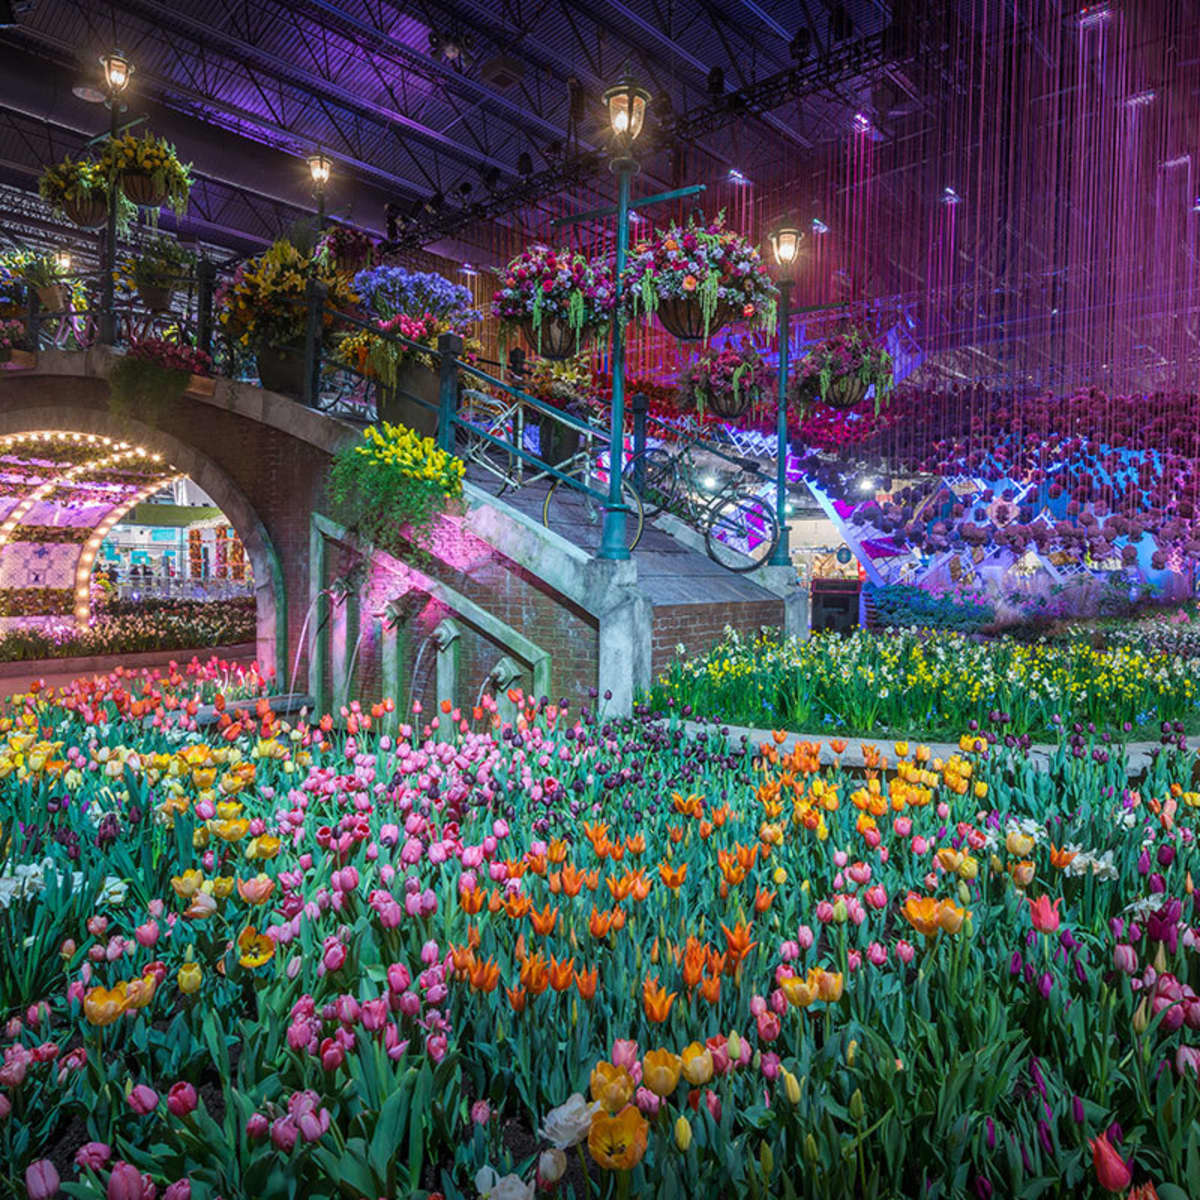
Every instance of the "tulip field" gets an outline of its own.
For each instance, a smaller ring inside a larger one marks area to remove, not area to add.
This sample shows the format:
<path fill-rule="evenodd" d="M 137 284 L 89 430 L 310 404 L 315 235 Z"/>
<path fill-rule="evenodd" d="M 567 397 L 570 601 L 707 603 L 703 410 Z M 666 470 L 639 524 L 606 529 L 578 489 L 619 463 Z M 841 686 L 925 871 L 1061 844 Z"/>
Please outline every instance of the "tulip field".
<path fill-rule="evenodd" d="M 710 724 L 688 734 L 666 707 L 624 720 L 513 694 L 511 720 L 488 701 L 475 711 L 395 714 L 388 705 L 350 706 L 335 716 L 275 715 L 261 679 L 195 663 L 162 676 L 127 676 L 11 699 L 0 718 L 0 1195 L 134 1200 L 345 1198 L 860 1197 L 879 1200 L 1112 1195 L 1180 1200 L 1200 1195 L 1200 994 L 1196 762 L 1168 736 L 1147 770 L 1130 779 L 1121 748 L 1066 734 L 1047 766 L 1015 746 L 968 736 L 942 761 L 916 740 L 867 748 L 865 766 L 821 765 L 815 743 L 747 745 Z"/>

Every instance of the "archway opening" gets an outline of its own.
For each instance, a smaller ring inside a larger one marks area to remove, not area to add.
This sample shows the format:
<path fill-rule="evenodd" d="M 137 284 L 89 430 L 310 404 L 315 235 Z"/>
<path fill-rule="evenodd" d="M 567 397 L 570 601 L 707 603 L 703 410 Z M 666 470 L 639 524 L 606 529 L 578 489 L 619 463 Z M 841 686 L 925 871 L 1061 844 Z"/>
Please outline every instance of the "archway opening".
<path fill-rule="evenodd" d="M 219 653 L 241 663 L 255 660 L 259 624 L 253 567 L 237 529 L 211 496 L 163 453 L 142 444 L 94 432 L 55 429 L 0 435 L 0 664 L 99 656 L 116 665 L 125 655 Z"/>

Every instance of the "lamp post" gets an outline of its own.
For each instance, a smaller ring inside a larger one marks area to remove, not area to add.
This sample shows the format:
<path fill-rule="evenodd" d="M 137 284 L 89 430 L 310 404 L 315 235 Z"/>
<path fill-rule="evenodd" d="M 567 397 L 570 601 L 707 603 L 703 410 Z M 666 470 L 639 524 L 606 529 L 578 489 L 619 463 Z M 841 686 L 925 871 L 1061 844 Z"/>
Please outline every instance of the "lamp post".
<path fill-rule="evenodd" d="M 317 223 L 318 232 L 322 231 L 325 221 L 325 206 L 326 188 L 331 177 L 332 169 L 332 162 L 323 152 L 319 151 L 306 159 L 312 182 L 314 195 L 318 204 Z"/>
<path fill-rule="evenodd" d="M 624 560 L 629 558 L 626 534 L 626 513 L 622 498 L 625 351 L 623 322 L 621 318 L 621 279 L 627 256 L 631 177 L 641 169 L 632 155 L 633 143 L 642 130 L 649 93 L 634 82 L 627 64 L 623 81 L 604 92 L 604 101 L 615 140 L 617 152 L 609 167 L 618 178 L 617 235 L 615 269 L 616 311 L 613 325 L 611 363 L 612 391 L 609 462 L 609 493 L 598 556 L 603 559 Z"/>
<path fill-rule="evenodd" d="M 790 299 L 793 282 L 791 274 L 797 258 L 803 234 L 795 225 L 784 223 L 772 230 L 769 235 L 773 255 L 781 274 L 778 284 L 780 291 L 778 314 L 779 365 L 778 370 L 776 507 L 780 536 L 767 564 L 773 566 L 789 566 L 791 561 L 789 525 L 787 515 L 787 454 L 788 448 L 787 415 L 788 359 L 790 330 Z"/>
<path fill-rule="evenodd" d="M 111 346 L 115 340 L 114 282 L 113 275 L 115 270 L 118 193 L 118 182 L 114 177 L 108 184 L 108 205 L 106 234 L 101 263 L 102 274 L 101 287 L 100 341 Z M 133 71 L 131 61 L 118 49 L 114 49 L 101 57 L 110 116 L 109 140 L 116 141 L 121 107 L 120 96 L 126 89 Z"/>

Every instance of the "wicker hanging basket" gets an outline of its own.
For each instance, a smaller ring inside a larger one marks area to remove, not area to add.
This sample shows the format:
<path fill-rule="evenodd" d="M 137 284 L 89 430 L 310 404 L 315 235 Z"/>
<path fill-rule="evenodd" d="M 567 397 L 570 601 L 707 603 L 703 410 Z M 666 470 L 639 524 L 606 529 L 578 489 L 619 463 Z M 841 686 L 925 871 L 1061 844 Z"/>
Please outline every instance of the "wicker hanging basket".
<path fill-rule="evenodd" d="M 79 199 L 63 199 L 62 208 L 69 220 L 82 229 L 96 229 L 104 226 L 107 220 L 108 206 L 106 197 L 101 193 L 92 192 Z"/>
<path fill-rule="evenodd" d="M 865 398 L 869 385 L 854 375 L 843 375 L 832 380 L 823 397 L 825 403 L 835 408 L 845 410 L 854 408 Z"/>
<path fill-rule="evenodd" d="M 660 302 L 656 310 L 656 315 L 660 323 L 667 332 L 681 341 L 699 341 L 715 333 L 734 317 L 733 307 L 724 303 L 719 303 L 706 330 L 702 308 L 698 298 L 673 297 Z"/>
<path fill-rule="evenodd" d="M 738 388 L 736 395 L 732 389 L 717 391 L 709 385 L 705 390 L 705 410 L 718 417 L 729 420 L 736 419 L 746 412 L 756 398 L 755 389 L 748 387 Z"/>
<path fill-rule="evenodd" d="M 585 329 L 577 333 L 566 320 L 558 317 L 543 317 L 539 328 L 535 328 L 531 317 L 522 323 L 522 333 L 534 353 L 545 359 L 559 361 L 570 359 L 591 342 L 591 332 Z"/>
<path fill-rule="evenodd" d="M 138 287 L 138 294 L 147 309 L 153 312 L 163 312 L 170 308 L 175 294 L 174 289 L 169 285 L 143 285 Z"/>
<path fill-rule="evenodd" d="M 120 176 L 121 187 L 128 200 L 139 207 L 155 209 L 160 208 L 168 199 L 168 189 L 165 182 L 158 182 L 146 171 L 123 171 Z"/>

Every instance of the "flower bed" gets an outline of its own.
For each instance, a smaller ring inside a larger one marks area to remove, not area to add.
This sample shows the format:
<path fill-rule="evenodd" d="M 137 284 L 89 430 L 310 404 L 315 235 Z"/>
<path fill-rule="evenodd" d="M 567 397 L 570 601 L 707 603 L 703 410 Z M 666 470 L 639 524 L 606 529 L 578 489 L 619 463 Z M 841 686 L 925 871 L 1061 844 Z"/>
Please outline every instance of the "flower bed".
<path fill-rule="evenodd" d="M 80 630 L 71 622 L 57 630 L 13 629 L 0 634 L 0 662 L 23 661 L 91 655 L 111 655 L 157 650 L 195 649 L 253 641 L 256 629 L 255 604 L 253 597 L 215 602 L 153 601 L 114 604 L 94 619 L 88 629 Z"/>
<path fill-rule="evenodd" d="M 672 663 L 653 688 L 652 701 L 659 708 L 671 702 L 720 719 L 759 728 L 778 725 L 803 732 L 828 730 L 851 736 L 891 733 L 928 737 L 954 735 L 970 724 L 999 725 L 1008 733 L 1052 741 L 1064 724 L 1081 721 L 1121 735 L 1144 736 L 1161 722 L 1181 722 L 1191 732 L 1198 724 L 1196 676 L 1200 666 L 1190 634 L 1165 630 L 1112 636 L 1104 648 L 1095 647 L 1085 627 L 1059 640 L 1027 643 L 1009 637 L 984 641 L 948 631 L 907 630 L 878 634 L 856 631 L 852 636 L 816 635 L 806 641 L 744 640 L 732 633 L 705 655 Z"/>
<path fill-rule="evenodd" d="M 426 1197 L 641 1196 L 886 1196 L 1100 1195 L 1151 1182 L 1162 1200 L 1186 1199 L 1200 1099 L 1191 874 L 1198 870 L 1191 758 L 1166 751 L 1134 793 L 1119 756 L 1064 745 L 1044 774 L 1003 748 L 981 758 L 972 743 L 943 763 L 915 744 L 873 753 L 864 772 L 819 767 L 815 747 L 765 748 L 759 764 L 715 735 L 697 741 L 648 718 L 611 723 L 509 694 L 518 725 L 496 728 L 493 702 L 439 715 L 458 729 L 448 741 L 404 726 L 395 740 L 377 733 L 387 706 L 346 709 L 346 727 L 278 721 L 266 704 L 227 702 L 212 734 L 188 728 L 191 679 L 81 686 L 11 713 L 0 740 L 0 825 L 17 830 L 0 861 L 0 1007 L 5 1013 L 0 1109 L 7 1190 L 50 1197 L 64 1180 L 72 1196 L 348 1195 Z"/>

